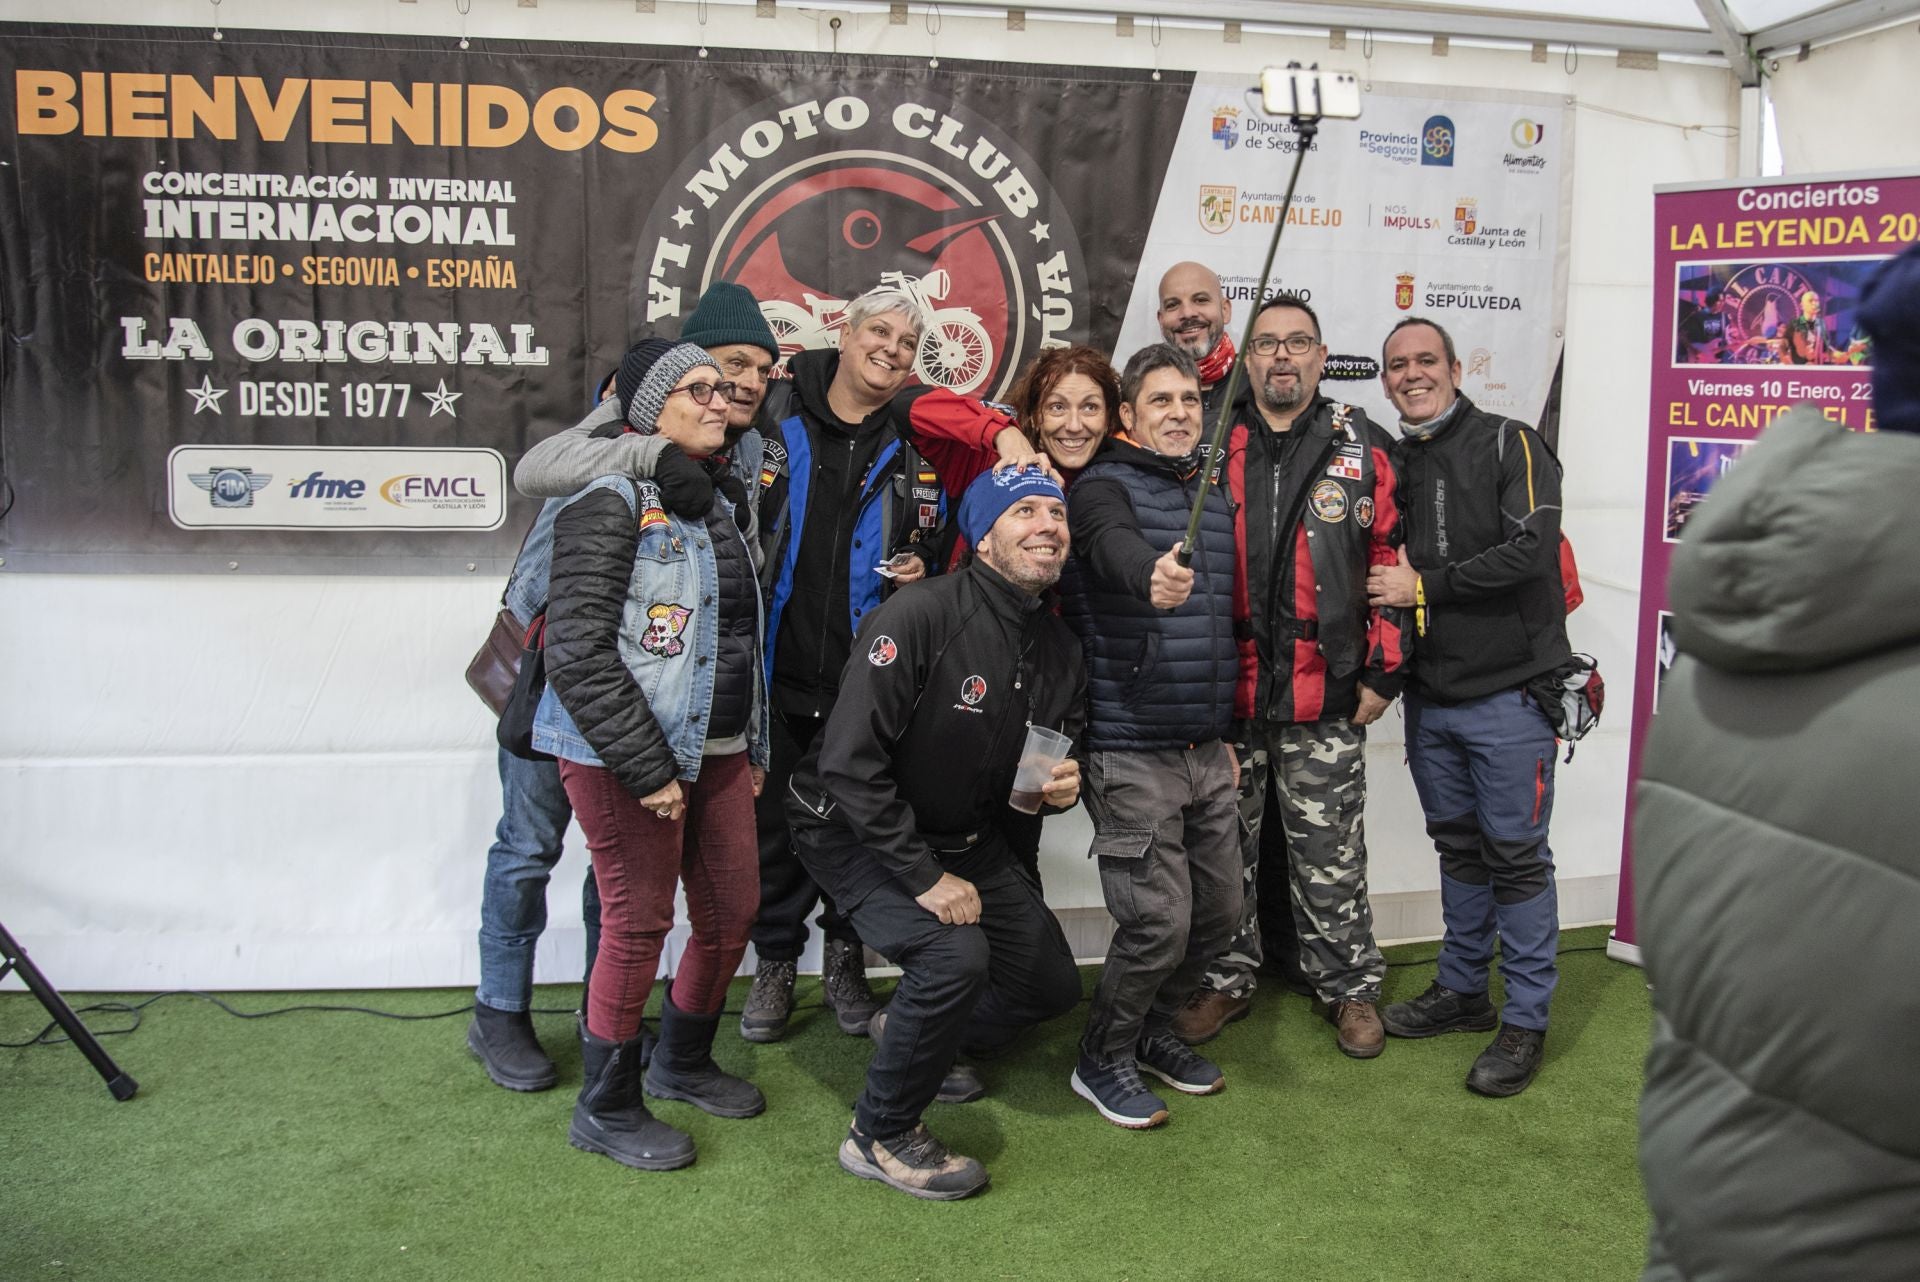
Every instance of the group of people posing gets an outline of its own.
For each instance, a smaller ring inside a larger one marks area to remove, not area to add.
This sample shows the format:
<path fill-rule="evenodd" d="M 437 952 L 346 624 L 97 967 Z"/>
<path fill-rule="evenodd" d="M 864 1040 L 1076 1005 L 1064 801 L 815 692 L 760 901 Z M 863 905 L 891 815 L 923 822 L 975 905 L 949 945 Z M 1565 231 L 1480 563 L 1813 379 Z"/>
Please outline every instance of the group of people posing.
<path fill-rule="evenodd" d="M 580 1031 L 584 1070 L 570 1141 L 637 1169 L 674 1169 L 695 1160 L 693 1138 L 651 1115 L 644 1097 L 684 1101 L 719 1117 L 754 1117 L 766 1100 L 711 1056 L 728 984 L 751 942 L 758 962 L 739 1032 L 757 1043 L 784 1035 L 810 913 L 824 934 L 823 991 L 841 1030 L 873 1039 L 872 1061 L 838 1158 L 843 1169 L 923 1198 L 960 1199 L 987 1186 L 981 1163 L 947 1149 L 921 1121 L 929 1104 L 984 1095 L 978 1064 L 1081 1000 L 1081 977 L 1040 882 L 1043 818 L 1085 800 L 1113 935 L 1069 1086 L 1111 1124 L 1146 1129 L 1168 1120 L 1160 1089 L 1205 1096 L 1225 1087 L 1222 1070 L 1195 1049 L 1247 1014 L 1262 971 L 1322 1002 L 1340 1051 L 1365 1060 L 1395 1037 L 1497 1029 L 1466 1081 L 1483 1095 L 1518 1094 L 1539 1071 L 1556 971 L 1557 913 L 1548 830 L 1557 741 L 1526 683 L 1569 659 L 1559 572 L 1559 467 L 1540 436 L 1462 397 L 1453 339 L 1431 320 L 1406 319 L 1385 337 L 1382 382 L 1402 421 L 1398 439 L 1319 388 L 1328 347 L 1309 302 L 1285 293 L 1259 305 L 1222 448 L 1207 444 L 1234 366 L 1233 308 L 1208 268 L 1182 262 L 1160 282 L 1161 341 L 1114 365 L 1085 345 L 1047 350 L 1020 374 L 1006 407 L 907 382 L 927 320 L 911 295 L 880 287 L 853 301 L 837 349 L 799 351 L 775 379 L 781 349 L 746 289 L 712 285 L 673 341 L 645 339 L 629 351 L 582 422 L 528 451 L 514 481 L 545 503 L 511 575 L 504 603 L 543 638 L 548 686 L 533 724 L 538 761 L 501 752 L 504 811 L 488 859 L 471 1048 L 500 1086 L 539 1091 L 557 1080 L 527 1016 L 547 883 L 571 815 L 586 833 L 589 972 Z M 1383 1008 L 1363 841 L 1366 727 L 1404 696 L 1409 766 L 1440 858 L 1445 932 L 1436 980 L 1418 998 Z M 1013 782 L 1033 727 L 1065 734 L 1071 754 L 1016 808 Z M 682 886 L 692 933 L 661 1002 L 658 1038 L 641 1022 Z M 865 977 L 869 947 L 903 972 L 884 1009 Z M 1507 1000 L 1497 1012 L 1486 992 L 1496 942 Z"/>

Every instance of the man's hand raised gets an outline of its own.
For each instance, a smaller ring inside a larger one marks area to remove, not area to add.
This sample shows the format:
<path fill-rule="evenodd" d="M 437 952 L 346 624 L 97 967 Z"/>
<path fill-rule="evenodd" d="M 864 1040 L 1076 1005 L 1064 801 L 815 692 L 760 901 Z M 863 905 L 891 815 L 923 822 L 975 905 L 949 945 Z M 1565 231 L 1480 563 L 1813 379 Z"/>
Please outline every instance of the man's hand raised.
<path fill-rule="evenodd" d="M 926 891 L 915 897 L 918 904 L 945 924 L 960 925 L 972 924 L 978 921 L 981 913 L 981 902 L 974 884 L 944 871 L 939 880 Z"/>
<path fill-rule="evenodd" d="M 1174 609 L 1184 603 L 1191 593 L 1194 577 L 1191 567 L 1180 565 L 1177 558 L 1184 542 L 1178 542 L 1155 562 L 1150 583 L 1150 603 L 1158 609 Z"/>

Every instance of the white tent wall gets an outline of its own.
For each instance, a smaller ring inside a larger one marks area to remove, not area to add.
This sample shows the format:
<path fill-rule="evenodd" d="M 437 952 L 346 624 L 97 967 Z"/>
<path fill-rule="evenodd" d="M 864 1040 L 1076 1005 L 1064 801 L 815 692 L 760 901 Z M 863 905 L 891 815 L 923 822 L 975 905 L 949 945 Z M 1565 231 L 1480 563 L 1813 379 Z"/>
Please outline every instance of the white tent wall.
<path fill-rule="evenodd" d="M 1774 105 L 1783 170 L 1786 174 L 1870 170 L 1920 165 L 1920 110 L 1899 87 L 1907 84 L 1920 60 L 1920 23 L 1910 21 L 1882 31 L 1811 48 L 1804 61 L 1790 54 L 1774 58 L 1766 68 L 1766 89 Z"/>
<path fill-rule="evenodd" d="M 481 874 L 499 804 L 490 723 L 459 675 L 494 611 L 499 582 L 484 578 L 89 576 L 0 572 L 0 815 L 0 915 L 59 984 L 77 988 L 404 986 L 472 983 Z M 1025 32 L 949 14 L 934 36 L 917 9 L 902 27 L 880 12 L 841 14 L 840 52 L 1044 62 L 1064 46 L 1092 65 L 1252 71 L 1291 59 L 1356 70 L 1377 81 L 1563 93 L 1579 101 L 1561 453 L 1567 472 L 1567 527 L 1579 553 L 1589 602 L 1571 622 L 1576 646 L 1596 654 L 1610 679 L 1615 712 L 1560 773 L 1553 832 L 1565 922 L 1611 919 L 1621 841 L 1646 430 L 1652 186 L 1731 175 L 1738 92 L 1725 68 L 1662 61 L 1657 71 L 1620 69 L 1610 54 L 1532 62 L 1527 51 L 1377 41 L 1367 61 L 1357 32 L 1335 53 L 1326 39 L 1166 27 L 1156 49 L 1144 19 L 1127 40 L 1108 22 L 1063 24 L 1030 15 Z M 477 0 L 464 23 L 470 36 L 833 50 L 828 17 L 781 2 L 776 19 L 716 2 L 703 29 L 691 3 L 639 16 L 630 0 L 542 0 L 537 9 Z M 110 0 L 16 0 L 13 20 L 156 24 L 207 32 L 216 16 L 225 26 L 458 35 L 463 24 L 451 0 L 368 0 L 319 6 L 276 0 L 153 0 L 136 8 Z M 1405 768 L 1398 715 L 1379 725 L 1369 752 L 1371 884 L 1382 939 L 1438 934 L 1437 870 Z M 1043 874 L 1082 954 L 1103 948 L 1105 918 L 1079 815 L 1049 822 Z M 538 973 L 542 981 L 578 979 L 583 846 L 575 829 L 553 884 Z M 1322 304 L 1337 333 L 1338 300 Z M 34 430 L 62 431 L 57 415 Z"/>

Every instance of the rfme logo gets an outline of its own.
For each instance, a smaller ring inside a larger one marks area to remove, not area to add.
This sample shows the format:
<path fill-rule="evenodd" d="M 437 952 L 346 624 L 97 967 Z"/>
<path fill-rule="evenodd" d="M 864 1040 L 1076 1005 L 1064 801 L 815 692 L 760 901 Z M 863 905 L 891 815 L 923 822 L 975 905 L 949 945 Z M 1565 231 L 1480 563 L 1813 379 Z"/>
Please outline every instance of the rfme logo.
<path fill-rule="evenodd" d="M 290 482 L 289 497 L 293 499 L 354 500 L 362 498 L 366 492 L 366 482 L 357 479 L 347 480 L 326 477 L 321 471 L 314 471 L 303 479 Z"/>

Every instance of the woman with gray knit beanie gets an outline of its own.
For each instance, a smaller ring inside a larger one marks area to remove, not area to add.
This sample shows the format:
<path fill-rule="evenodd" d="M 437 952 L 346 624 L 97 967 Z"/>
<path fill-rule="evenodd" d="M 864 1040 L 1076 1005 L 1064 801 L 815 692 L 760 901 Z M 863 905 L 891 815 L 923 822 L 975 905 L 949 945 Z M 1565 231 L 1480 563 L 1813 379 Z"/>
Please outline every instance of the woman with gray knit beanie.
<path fill-rule="evenodd" d="M 534 746 L 558 758 L 562 783 L 585 833 L 602 904 L 602 931 L 582 1027 L 584 1080 L 569 1132 L 573 1145 L 639 1169 L 672 1170 L 695 1161 L 693 1137 L 651 1116 L 642 1096 L 682 1100 L 718 1117 L 751 1118 L 766 1107 L 758 1088 L 717 1068 L 710 1053 L 728 983 L 739 965 L 758 903 L 759 872 L 753 813 L 767 758 L 761 598 L 742 528 L 748 519 L 739 485 L 712 456 L 723 444 L 731 387 L 701 347 L 649 339 L 629 351 L 618 379 L 626 431 L 665 436 L 715 477 L 714 501 L 703 517 L 674 512 L 652 480 L 602 476 L 570 499 L 556 517 L 545 644 L 549 686 L 535 718 Z M 674 917 L 675 886 L 683 880 L 693 932 L 663 1004 L 659 1039 L 648 1064 L 642 1051 L 641 1018 Z"/>

